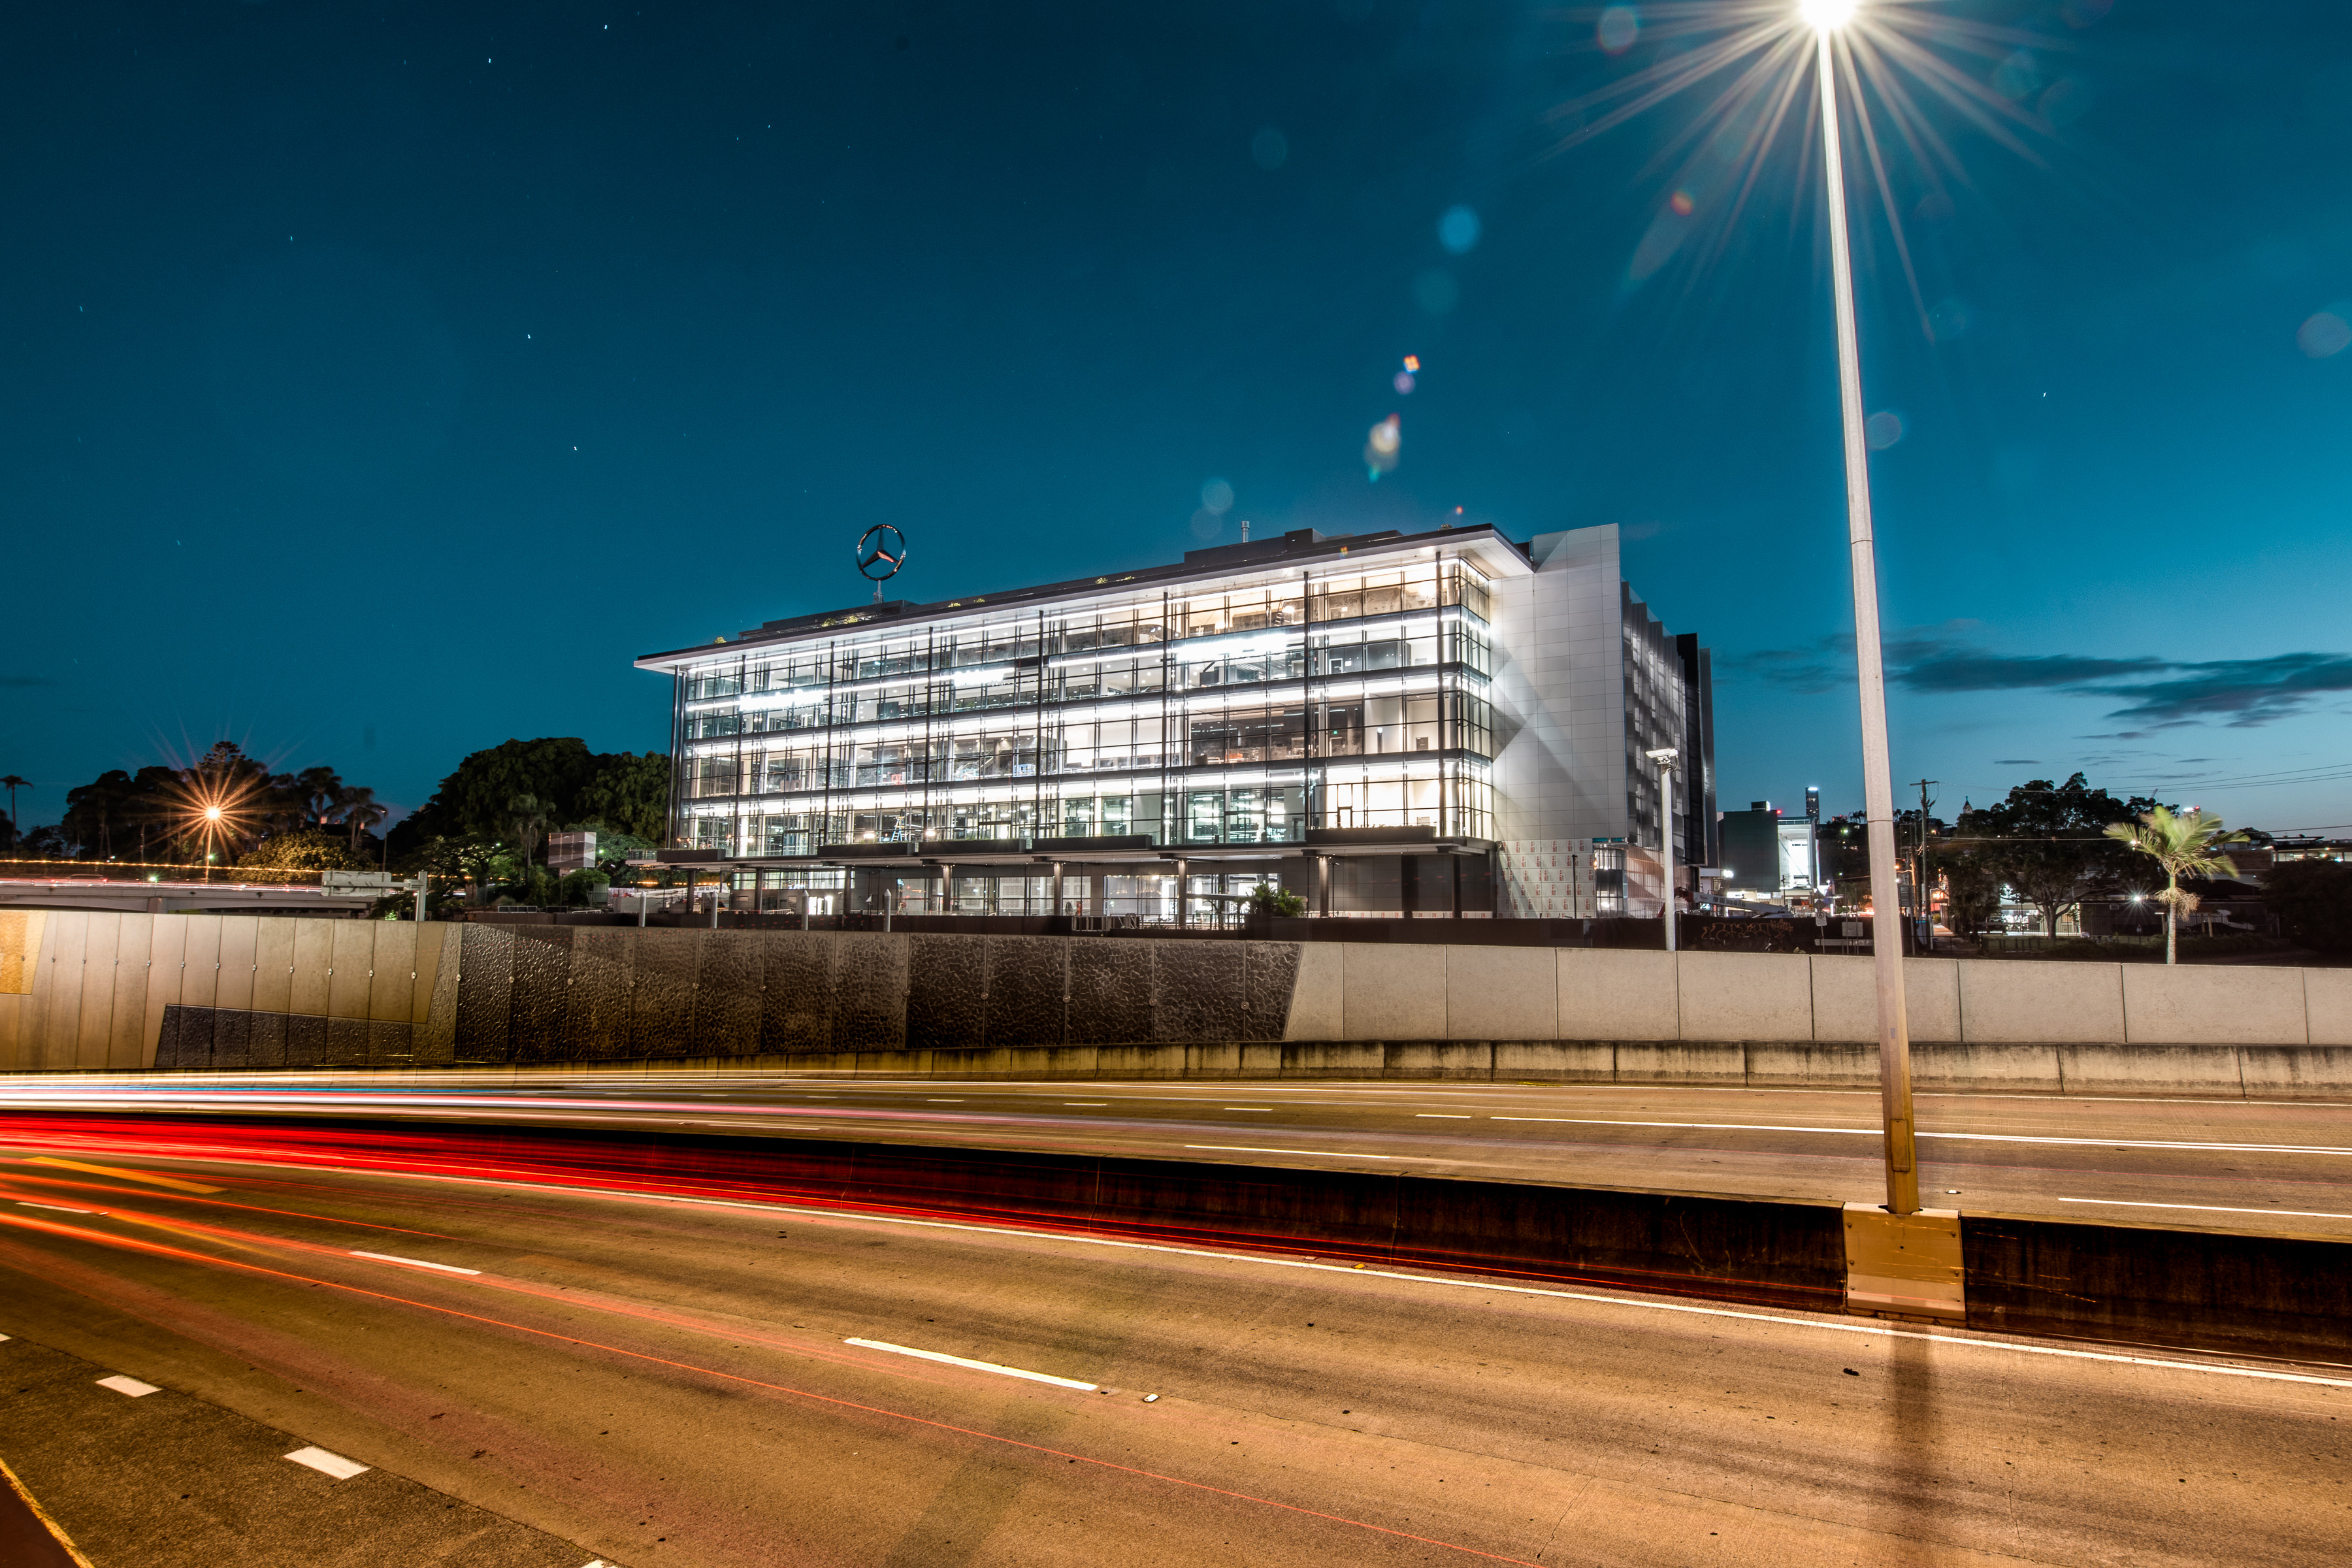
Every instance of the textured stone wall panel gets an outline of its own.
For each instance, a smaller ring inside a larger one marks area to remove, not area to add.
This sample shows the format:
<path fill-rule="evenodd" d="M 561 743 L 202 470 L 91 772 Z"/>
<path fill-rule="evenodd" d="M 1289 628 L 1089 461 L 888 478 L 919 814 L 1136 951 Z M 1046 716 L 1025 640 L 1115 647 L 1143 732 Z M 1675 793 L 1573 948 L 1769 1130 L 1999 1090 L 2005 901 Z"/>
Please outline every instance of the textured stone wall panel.
<path fill-rule="evenodd" d="M 365 1019 L 352 1017 L 331 1017 L 325 1020 L 325 1052 L 321 1064 L 340 1068 L 367 1065 L 369 1050 L 368 1023 Z"/>
<path fill-rule="evenodd" d="M 212 1016 L 212 1066 L 218 1070 L 242 1071 L 253 1067 L 249 1047 L 252 1015 L 249 1010 L 215 1008 Z"/>
<path fill-rule="evenodd" d="M 983 1042 L 992 1047 L 1058 1047 L 1064 1042 L 1070 938 L 1006 936 L 985 939 L 988 988 Z"/>
<path fill-rule="evenodd" d="M 509 995 L 509 1061 L 526 1062 L 568 1059 L 577 1053 L 567 1048 L 563 1029 L 568 1010 L 572 927 L 519 927 L 512 951 L 512 980 Z"/>
<path fill-rule="evenodd" d="M 455 1060 L 503 1062 L 509 1059 L 509 1012 L 514 940 L 513 931 L 497 926 L 468 923 L 462 928 L 455 1044 Z"/>
<path fill-rule="evenodd" d="M 1172 941 L 1156 943 L 1154 1038 L 1166 1042 L 1229 1041 L 1244 1038 L 1247 1022 L 1244 1007 L 1243 943 Z"/>
<path fill-rule="evenodd" d="M 835 939 L 824 933 L 788 931 L 766 935 L 761 945 L 763 973 L 759 1050 L 785 1056 L 830 1050 L 833 1031 Z"/>
<path fill-rule="evenodd" d="M 374 1019 L 367 1021 L 368 1063 L 375 1067 L 400 1067 L 409 1065 L 412 1059 L 411 1043 L 412 1026 L 404 1020 Z"/>
<path fill-rule="evenodd" d="M 158 1035 L 155 1066 L 159 1068 L 179 1069 L 195 1065 L 185 1058 L 181 1046 L 183 1016 L 182 1009 L 175 1005 L 166 1005 Z"/>
<path fill-rule="evenodd" d="M 691 1054 L 697 973 L 699 964 L 701 941 L 706 931 L 647 931 L 639 934 L 631 1015 L 631 1055 L 648 1058 L 675 1058 Z"/>
<path fill-rule="evenodd" d="M 249 1066 L 257 1069 L 279 1068 L 287 1066 L 288 1015 L 277 1012 L 254 1012 L 247 1016 L 247 1054 Z"/>
<path fill-rule="evenodd" d="M 908 938 L 909 967 L 905 1003 L 905 1045 L 911 1049 L 964 1049 L 985 1045 L 989 980 L 986 937 L 925 934 Z"/>
<path fill-rule="evenodd" d="M 584 1059 L 614 1059 L 630 1054 L 630 1003 L 636 944 L 633 931 L 583 927 L 575 932 L 572 952 L 569 996 L 564 1035 L 571 1055 Z"/>
<path fill-rule="evenodd" d="M 316 1014 L 286 1014 L 286 1058 L 289 1068 L 303 1068 L 321 1065 L 327 1060 L 326 1018 Z"/>
<path fill-rule="evenodd" d="M 1243 944 L 1245 957 L 1244 991 L 1245 1006 L 1243 1039 L 1271 1041 L 1284 1039 L 1300 963 L 1300 943 L 1253 942 Z"/>
<path fill-rule="evenodd" d="M 1080 938 L 1068 940 L 1069 1003 L 1066 1036 L 1070 1044 L 1107 1045 L 1145 1042 L 1154 1038 L 1153 1011 L 1154 943 L 1132 940 Z"/>
<path fill-rule="evenodd" d="M 725 1057 L 749 1055 L 758 1050 L 763 973 L 760 936 L 751 931 L 722 930 L 707 932 L 698 978 L 694 1019 L 693 1047 L 694 1055 Z"/>
<path fill-rule="evenodd" d="M 836 938 L 833 1049 L 838 1053 L 898 1049 L 908 1045 L 908 937 L 884 933 L 849 933 Z"/>

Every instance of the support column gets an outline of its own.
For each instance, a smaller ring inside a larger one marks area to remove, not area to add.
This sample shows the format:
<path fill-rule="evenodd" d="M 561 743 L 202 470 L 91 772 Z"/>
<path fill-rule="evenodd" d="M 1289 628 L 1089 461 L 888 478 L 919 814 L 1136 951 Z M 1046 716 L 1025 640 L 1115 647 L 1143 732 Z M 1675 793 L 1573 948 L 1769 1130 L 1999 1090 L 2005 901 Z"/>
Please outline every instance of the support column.
<path fill-rule="evenodd" d="M 1181 855 L 1176 858 L 1177 910 L 1177 924 L 1181 930 L 1189 927 L 1188 871 L 1188 860 Z"/>

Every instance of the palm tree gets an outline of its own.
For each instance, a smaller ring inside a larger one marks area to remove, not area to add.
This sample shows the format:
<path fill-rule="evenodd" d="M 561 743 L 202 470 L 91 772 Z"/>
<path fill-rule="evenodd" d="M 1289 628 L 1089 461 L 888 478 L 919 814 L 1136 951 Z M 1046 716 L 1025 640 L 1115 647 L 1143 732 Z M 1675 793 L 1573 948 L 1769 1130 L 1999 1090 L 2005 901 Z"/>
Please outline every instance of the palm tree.
<path fill-rule="evenodd" d="M 350 831 L 351 846 L 354 856 L 358 851 L 358 840 L 363 829 L 382 821 L 389 815 L 388 808 L 374 800 L 373 789 L 367 786 L 347 786 L 336 790 L 335 804 Z"/>
<path fill-rule="evenodd" d="M 2180 877 L 2236 876 L 2235 865 L 2217 849 L 2221 845 L 2247 841 L 2246 833 L 2227 831 L 2220 816 L 2194 808 L 2178 816 L 2160 804 L 2140 816 L 2138 823 L 2115 823 L 2105 828 L 2105 835 L 2151 857 L 2167 871 L 2168 888 L 2155 898 L 2166 906 L 2166 963 L 2176 963 L 2178 915 L 2196 909 L 2198 897 L 2179 888 Z"/>
<path fill-rule="evenodd" d="M 552 809 L 551 804 L 529 794 L 520 794 L 510 798 L 508 810 L 521 853 L 522 868 L 527 878 L 532 857 L 541 839 L 546 820 Z"/>
<path fill-rule="evenodd" d="M 7 789 L 9 795 L 9 809 L 8 817 L 12 845 L 22 837 L 18 823 L 16 805 L 16 792 L 20 789 L 29 789 L 33 787 L 32 782 L 11 773 L 0 778 L 0 786 Z"/>

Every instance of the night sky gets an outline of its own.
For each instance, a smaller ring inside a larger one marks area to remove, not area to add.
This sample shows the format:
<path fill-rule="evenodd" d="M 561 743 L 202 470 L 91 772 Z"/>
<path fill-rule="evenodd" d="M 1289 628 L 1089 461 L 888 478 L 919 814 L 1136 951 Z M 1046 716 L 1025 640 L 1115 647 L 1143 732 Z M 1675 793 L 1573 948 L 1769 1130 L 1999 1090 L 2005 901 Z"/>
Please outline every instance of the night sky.
<path fill-rule="evenodd" d="M 69 784 L 235 739 L 282 768 L 324 762 L 406 809 L 466 752 L 516 735 L 579 734 L 600 751 L 662 747 L 669 688 L 630 658 L 864 596 L 849 551 L 870 522 L 906 530 L 904 596 L 927 600 L 1156 563 L 1255 530 L 1430 528 L 1457 507 L 1515 535 L 1615 521 L 1636 592 L 1717 649 L 1720 799 L 1859 805 L 1834 363 L 1819 172 L 1792 125 L 1732 223 L 1727 183 L 1675 145 L 1717 82 L 1564 150 L 1585 95 L 1686 49 L 1668 5 L 1622 15 L 1480 3 L 562 6 L 207 3 L 27 8 L 5 58 L 5 562 L 0 769 L 36 780 L 25 823 L 56 821 Z M 1921 92 L 1960 170 L 1941 179 L 1891 137 L 1886 171 L 1919 281 L 1914 296 L 1859 150 L 1852 152 L 1867 401 L 1901 436 L 1874 457 L 1899 779 L 1936 778 L 1944 809 L 2071 770 L 2276 830 L 2347 825 L 2347 423 L 2352 390 L 2352 6 L 2172 0 L 1963 1 L 1919 10 L 2015 30 L 2001 41 L 1948 35 L 1937 58 L 2036 121 L 2005 139 Z M 1402 465 L 1373 484 L 1359 457 L 1370 424 L 1402 414 Z"/>

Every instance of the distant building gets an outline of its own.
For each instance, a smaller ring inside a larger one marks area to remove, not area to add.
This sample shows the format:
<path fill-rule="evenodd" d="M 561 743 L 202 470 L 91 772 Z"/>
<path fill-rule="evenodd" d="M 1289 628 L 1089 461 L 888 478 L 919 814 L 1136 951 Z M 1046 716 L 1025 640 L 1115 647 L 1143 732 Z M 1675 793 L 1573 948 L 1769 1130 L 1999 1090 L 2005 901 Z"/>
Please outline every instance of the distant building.
<path fill-rule="evenodd" d="M 1809 816 L 1790 820 L 1768 801 L 1754 801 L 1747 811 L 1720 814 L 1722 886 L 1727 893 L 1776 900 L 1795 894 L 1812 894 L 1822 884 L 1817 838 L 1818 790 L 1808 790 Z"/>
<path fill-rule="evenodd" d="M 1181 563 L 920 605 L 889 602 L 770 622 L 729 639 L 643 657 L 637 665 L 672 678 L 674 784 L 667 859 L 712 867 L 742 896 L 770 889 L 838 889 L 846 909 L 1132 915 L 1150 923 L 1215 920 L 1266 878 L 1303 895 L 1317 913 L 1517 915 L 1657 912 L 1667 864 L 1695 864 L 1708 852 L 1713 773 L 1709 652 L 1662 626 L 1623 580 L 1613 525 L 1542 535 L 1523 545 L 1485 526 L 1330 537 L 1311 530 L 1188 552 Z M 1670 801 L 1645 752 L 1681 748 Z"/>
<path fill-rule="evenodd" d="M 552 833 L 547 837 L 547 863 L 550 869 L 559 874 L 593 868 L 596 863 L 596 834 L 591 831 Z"/>

